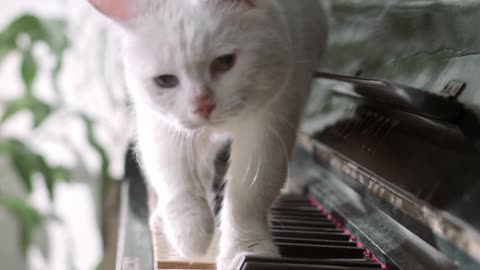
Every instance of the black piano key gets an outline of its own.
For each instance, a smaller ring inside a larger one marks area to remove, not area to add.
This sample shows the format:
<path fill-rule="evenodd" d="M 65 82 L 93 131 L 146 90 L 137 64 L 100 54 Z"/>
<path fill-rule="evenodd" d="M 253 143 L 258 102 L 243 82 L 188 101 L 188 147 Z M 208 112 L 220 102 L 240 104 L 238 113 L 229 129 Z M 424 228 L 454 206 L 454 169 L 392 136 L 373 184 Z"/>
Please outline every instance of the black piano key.
<path fill-rule="evenodd" d="M 343 233 L 326 233 L 322 232 L 306 231 L 299 231 L 279 230 L 272 230 L 272 236 L 276 238 L 278 237 L 295 238 L 319 239 L 328 240 L 333 240 L 346 241 L 351 240 L 349 236 Z"/>
<path fill-rule="evenodd" d="M 328 219 L 327 217 L 317 213 L 318 214 L 310 213 L 305 214 L 299 213 L 295 214 L 289 213 L 282 213 L 274 212 L 270 214 L 271 221 L 272 220 L 289 220 L 308 221 L 329 222 L 333 223 L 332 220 Z"/>
<path fill-rule="evenodd" d="M 273 208 L 269 211 L 273 214 L 285 214 L 299 216 L 326 216 L 316 208 L 308 208 L 302 207 L 304 208 L 290 209 Z"/>
<path fill-rule="evenodd" d="M 355 247 L 336 246 L 320 245 L 303 244 L 281 243 L 276 243 L 276 244 L 280 251 L 281 255 L 285 257 L 298 258 L 312 258 L 316 259 L 329 258 L 363 258 L 365 257 L 363 248 Z"/>
<path fill-rule="evenodd" d="M 303 219 L 308 220 L 326 220 L 331 221 L 324 215 L 318 212 L 305 213 L 285 212 L 271 212 L 269 217 L 275 218 L 279 218 L 284 217 L 292 219 L 296 219 L 303 220 Z"/>
<path fill-rule="evenodd" d="M 276 202 L 271 206 L 274 207 L 299 207 L 306 206 L 306 207 L 313 206 L 308 202 Z"/>
<path fill-rule="evenodd" d="M 276 201 L 270 211 L 273 240 L 278 247 L 283 258 L 276 258 L 248 257 L 240 270 L 294 270 L 308 270 L 312 269 L 323 270 L 329 269 L 350 270 L 366 270 L 381 269 L 381 264 L 367 260 L 364 249 L 358 246 L 356 242 L 350 240 L 350 236 L 346 234 L 331 220 L 305 197 L 295 196 L 284 196 Z"/>
<path fill-rule="evenodd" d="M 285 207 L 291 206 L 295 206 L 299 207 L 303 206 L 310 207 L 316 207 L 313 205 L 308 201 L 275 201 L 273 204 L 273 206 L 287 206 Z"/>
<path fill-rule="evenodd" d="M 312 206 L 311 203 L 307 202 L 302 202 L 298 201 L 296 202 L 275 202 L 273 205 L 273 207 L 300 207 L 305 206 L 307 207 Z"/>
<path fill-rule="evenodd" d="M 308 227 L 288 226 L 284 226 L 277 224 L 273 224 L 272 227 L 273 230 L 278 230 L 297 231 L 303 231 L 322 232 L 338 233 L 342 233 L 344 232 L 340 229 L 332 228 L 324 228 Z"/>
<path fill-rule="evenodd" d="M 278 238 L 273 238 L 273 242 L 275 243 L 279 243 L 300 244 L 317 245 L 332 246 L 353 247 L 357 247 L 357 243 L 352 241 L 327 240 L 310 239 L 300 238 L 299 238 L 298 238 L 276 237 Z"/>
<path fill-rule="evenodd" d="M 245 262 L 240 270 L 378 270 L 375 268 L 359 268 L 353 267 L 333 266 L 311 265 L 292 264 L 288 263 L 267 263 L 249 262 Z"/>
<path fill-rule="evenodd" d="M 366 259 L 312 259 L 290 258 L 275 258 L 269 257 L 251 256 L 247 256 L 244 258 L 244 262 L 269 263 L 281 263 L 305 265 L 313 265 L 332 266 L 336 266 L 351 267 L 349 269 L 354 269 L 359 268 L 363 270 L 370 269 L 381 269 L 382 267 L 380 263 L 370 261 Z"/>
<path fill-rule="evenodd" d="M 277 213 L 273 213 L 269 216 L 274 220 L 279 219 L 293 219 L 299 221 L 329 221 L 331 222 L 326 216 L 318 215 L 301 216 L 301 215 L 296 216 L 294 215 Z"/>
<path fill-rule="evenodd" d="M 301 204 L 275 204 L 270 208 L 273 210 L 290 210 L 303 209 L 315 211 L 319 212 L 319 210 L 315 207 L 311 205 Z"/>
<path fill-rule="evenodd" d="M 310 200 L 308 198 L 304 197 L 296 197 L 298 198 L 293 197 L 289 198 L 285 197 L 280 197 L 274 202 L 285 203 L 301 203 L 310 204 Z"/>
<path fill-rule="evenodd" d="M 307 221 L 287 219 L 276 219 L 272 221 L 272 225 L 292 226 L 293 227 L 305 227 L 324 228 L 337 228 L 335 224 L 333 222 L 329 221 Z"/>
<path fill-rule="evenodd" d="M 294 238 L 290 238 L 281 237 L 277 238 L 273 238 L 273 242 L 288 243 L 306 244 L 321 245 L 342 246 L 344 246 L 357 247 L 357 243 L 352 241 L 347 241 L 327 240 L 310 239 Z"/>
<path fill-rule="evenodd" d="M 338 266 L 304 265 L 293 264 L 275 263 L 266 263 L 246 262 L 241 269 L 244 270 L 372 270 L 376 268 L 360 268 L 344 267 Z"/>
<path fill-rule="evenodd" d="M 301 203 L 300 204 L 296 203 L 274 203 L 271 208 L 274 209 L 286 209 L 290 208 L 301 209 L 303 208 L 308 209 L 319 211 L 319 209 L 315 206 L 311 204 L 307 204 Z"/>
<path fill-rule="evenodd" d="M 278 199 L 282 200 L 297 199 L 307 199 L 304 194 L 282 194 Z"/>
<path fill-rule="evenodd" d="M 287 201 L 290 200 L 305 200 L 309 201 L 308 200 L 303 194 L 301 195 L 287 194 L 283 194 L 282 196 L 277 199 L 278 200 L 282 201 L 287 200 Z"/>
<path fill-rule="evenodd" d="M 309 211 L 321 213 L 317 207 L 310 205 L 289 205 L 291 206 L 277 207 L 275 206 L 271 207 L 271 210 L 274 211 L 295 211 L 300 212 L 304 211 L 308 212 Z"/>

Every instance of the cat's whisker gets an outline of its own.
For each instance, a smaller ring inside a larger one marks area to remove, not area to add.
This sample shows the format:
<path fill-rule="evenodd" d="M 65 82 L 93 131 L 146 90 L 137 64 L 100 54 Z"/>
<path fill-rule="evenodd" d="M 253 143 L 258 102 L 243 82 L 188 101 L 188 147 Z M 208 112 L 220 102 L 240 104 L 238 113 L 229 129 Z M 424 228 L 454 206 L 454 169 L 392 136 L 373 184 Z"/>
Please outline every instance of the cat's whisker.
<path fill-rule="evenodd" d="M 176 134 L 175 136 L 177 137 L 180 144 L 180 150 L 183 154 L 184 150 L 184 142 L 183 138 L 182 138 L 180 133 L 179 133 L 177 129 L 175 133 Z M 180 175 L 180 170 L 181 170 L 180 168 L 182 167 L 178 166 L 177 166 L 176 170 L 176 175 Z"/>
<path fill-rule="evenodd" d="M 216 171 L 215 170 L 215 166 L 211 166 L 211 165 L 208 160 L 204 159 L 200 159 L 200 162 L 202 166 L 208 169 L 208 173 L 212 174 L 210 175 L 215 175 Z M 207 130 L 205 128 L 201 128 L 203 129 L 200 129 L 199 134 L 196 135 L 201 138 L 199 139 L 202 140 L 209 134 L 207 134 Z"/>
<path fill-rule="evenodd" d="M 257 169 L 254 177 L 251 183 L 250 184 L 250 188 L 254 188 L 253 187 L 255 184 L 258 178 L 260 171 L 260 170 L 262 163 L 262 159 L 259 159 L 257 165 Z"/>
<path fill-rule="evenodd" d="M 288 152 L 287 148 L 283 139 L 281 135 L 275 129 L 270 126 L 267 126 L 267 129 L 274 135 L 275 135 L 280 142 L 282 147 L 285 158 L 286 163 L 287 175 L 287 179 L 290 174 L 290 155 Z"/>
<path fill-rule="evenodd" d="M 252 161 L 252 156 L 250 152 L 249 160 L 248 163 L 247 168 L 241 181 L 242 185 L 243 184 L 247 177 L 249 172 L 250 172 L 251 165 Z"/>
<path fill-rule="evenodd" d="M 188 135 L 186 139 L 187 141 L 187 165 L 188 163 L 187 169 L 190 175 L 191 179 L 191 181 L 195 181 L 196 182 L 197 178 L 196 180 L 194 173 L 195 168 L 194 164 L 195 160 L 193 149 L 193 141 Z"/>
<path fill-rule="evenodd" d="M 179 138 L 180 141 L 182 145 L 182 150 L 181 148 L 182 153 L 187 153 L 187 166 L 186 164 L 187 169 L 189 169 L 188 158 L 188 141 L 186 139 L 185 135 L 182 133 L 177 129 L 178 134 Z M 181 170 L 181 168 L 182 167 L 178 166 L 178 170 L 177 175 L 181 175 L 183 173 L 179 170 Z"/>

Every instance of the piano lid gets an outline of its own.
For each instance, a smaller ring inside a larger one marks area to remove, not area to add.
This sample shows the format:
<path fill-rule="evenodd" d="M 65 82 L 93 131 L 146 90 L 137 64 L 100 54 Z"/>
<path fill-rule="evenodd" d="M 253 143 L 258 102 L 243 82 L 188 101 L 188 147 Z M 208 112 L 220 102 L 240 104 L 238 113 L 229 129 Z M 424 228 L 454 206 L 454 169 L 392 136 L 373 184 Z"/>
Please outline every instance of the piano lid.
<path fill-rule="evenodd" d="M 309 135 L 316 134 L 318 140 L 308 142 L 313 144 L 320 160 L 331 168 L 338 167 L 345 182 L 364 186 L 362 195 L 369 197 L 369 201 L 377 201 L 381 208 L 403 224 L 406 219 L 399 214 L 408 212 L 419 223 L 428 225 L 424 236 L 435 228 L 437 234 L 465 250 L 473 250 L 468 240 L 478 238 L 479 221 L 475 211 L 478 205 L 479 173 L 477 168 L 480 143 L 478 119 L 480 115 L 480 79 L 478 75 L 480 59 L 480 40 L 477 27 L 480 16 L 480 1 L 423 1 L 413 0 L 392 2 L 378 1 L 357 1 L 354 6 L 351 1 L 328 1 L 331 8 L 329 46 L 320 70 L 341 74 L 359 74 L 363 76 L 382 80 L 373 92 L 370 79 L 344 83 L 332 80 L 317 80 L 302 128 Z M 456 105 L 445 99 L 441 100 L 430 93 L 439 93 L 451 81 L 462 81 L 467 84 Z M 459 119 L 456 112 L 457 105 L 461 107 Z M 342 94 L 337 93 L 326 89 L 342 90 Z M 407 103 L 414 95 L 421 96 L 410 100 L 417 103 Z M 442 218 L 448 218 L 449 227 Z M 418 226 L 405 226 L 412 230 Z M 470 230 L 473 234 L 461 233 Z M 427 93 L 421 95 L 417 89 Z M 396 83 L 404 84 L 398 88 Z"/>
<path fill-rule="evenodd" d="M 480 122 L 473 112 L 455 100 L 405 86 L 370 79 L 319 73 L 322 78 L 349 83 L 335 88 L 326 95 L 331 103 L 339 105 L 334 117 L 322 115 L 330 123 L 324 123 L 322 128 L 312 134 L 317 158 L 323 163 L 347 175 L 368 190 L 376 195 L 377 204 L 384 209 L 389 209 L 394 218 L 400 219 L 398 213 L 402 212 L 440 236 L 449 240 L 472 256 L 480 255 L 475 249 L 479 247 L 480 216 L 477 208 L 480 204 L 480 144 Z"/>

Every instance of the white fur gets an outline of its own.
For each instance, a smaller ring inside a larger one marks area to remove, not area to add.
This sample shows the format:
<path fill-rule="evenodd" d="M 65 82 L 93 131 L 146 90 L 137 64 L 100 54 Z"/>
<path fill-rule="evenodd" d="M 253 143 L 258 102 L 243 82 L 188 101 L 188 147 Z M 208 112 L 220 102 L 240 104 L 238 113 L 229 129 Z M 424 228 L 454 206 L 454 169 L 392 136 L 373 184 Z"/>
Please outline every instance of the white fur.
<path fill-rule="evenodd" d="M 136 0 L 141 8 L 130 21 L 121 23 L 126 30 L 124 57 L 126 76 L 138 123 L 138 149 L 146 176 L 158 194 L 158 207 L 151 219 L 163 219 L 168 239 L 184 256 L 197 256 L 205 252 L 210 244 L 215 228 L 213 218 L 206 195 L 213 178 L 213 163 L 215 155 L 224 142 L 212 138 L 226 137 L 232 142 L 230 166 L 227 175 L 227 184 L 221 222 L 221 243 L 217 269 L 226 270 L 236 269 L 245 254 L 279 255 L 271 240 L 267 211 L 283 186 L 288 170 L 288 164 L 302 110 L 310 91 L 312 76 L 325 45 L 326 33 L 325 19 L 318 0 L 258 0 L 254 8 L 225 3 L 221 0 Z M 195 115 L 189 100 L 206 86 L 212 89 L 217 106 L 208 120 Z M 216 78 L 210 76 L 210 64 L 216 57 L 236 51 L 238 55 L 237 62 L 232 70 Z M 176 74 L 182 83 L 174 89 L 160 89 L 153 82 L 153 77 L 163 74 Z"/>

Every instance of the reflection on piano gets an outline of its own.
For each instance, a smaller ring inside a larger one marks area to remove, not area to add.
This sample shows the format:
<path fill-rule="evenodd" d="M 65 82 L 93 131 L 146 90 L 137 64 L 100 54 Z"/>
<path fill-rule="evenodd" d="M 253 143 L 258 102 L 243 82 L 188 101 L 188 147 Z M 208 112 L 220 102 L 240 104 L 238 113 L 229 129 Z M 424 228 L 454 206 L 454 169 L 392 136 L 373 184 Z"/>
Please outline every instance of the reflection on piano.
<path fill-rule="evenodd" d="M 442 96 L 399 85 L 367 79 L 326 74 L 317 74 L 325 79 L 342 81 L 350 84 L 349 91 L 333 92 L 336 99 L 347 105 L 342 113 L 323 128 L 307 134 L 301 133 L 294 157 L 290 178 L 306 187 L 302 195 L 282 195 L 271 209 L 273 235 L 283 257 L 279 259 L 250 256 L 245 258 L 240 270 L 263 269 L 268 270 L 299 269 L 346 269 L 353 270 L 380 269 L 405 270 L 428 269 L 441 270 L 464 269 L 471 270 L 480 269 L 480 166 L 480 123 L 474 113 L 455 100 L 465 86 L 462 82 L 450 85 Z M 118 269 L 214 269 L 215 244 L 207 257 L 195 263 L 182 261 L 173 254 L 159 232 L 150 233 L 148 223 L 148 208 L 145 201 L 146 190 L 133 157 L 127 160 L 127 179 L 123 199 L 124 208 L 118 255 Z M 221 206 L 221 194 L 216 199 L 216 212 Z M 219 158 L 219 172 L 226 161 Z"/>

